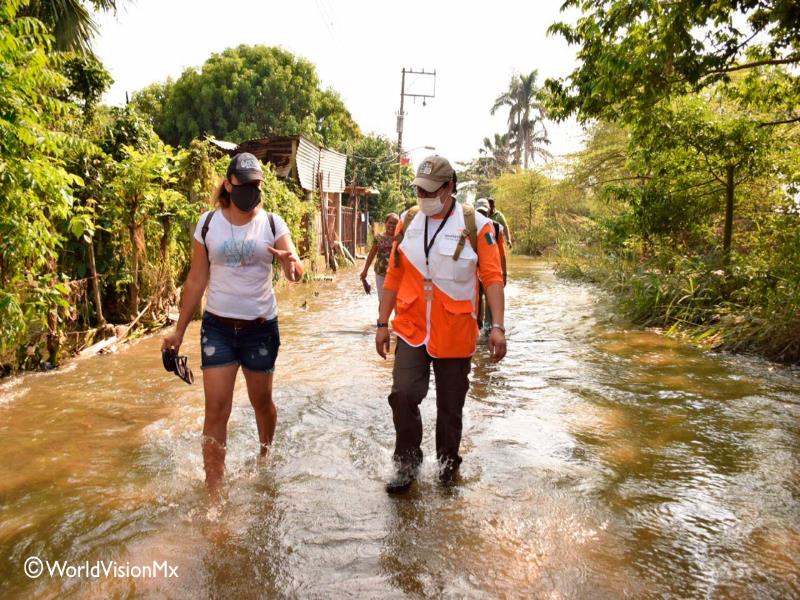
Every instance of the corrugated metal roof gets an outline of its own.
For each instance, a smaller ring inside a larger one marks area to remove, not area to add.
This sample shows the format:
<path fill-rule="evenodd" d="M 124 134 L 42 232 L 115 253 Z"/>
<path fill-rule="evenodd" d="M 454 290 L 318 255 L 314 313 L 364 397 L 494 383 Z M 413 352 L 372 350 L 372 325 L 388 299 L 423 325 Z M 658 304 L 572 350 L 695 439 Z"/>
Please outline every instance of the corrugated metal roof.
<path fill-rule="evenodd" d="M 207 140 L 212 144 L 216 146 L 221 149 L 227 153 L 235 153 L 238 147 L 236 143 L 211 138 Z"/>
<path fill-rule="evenodd" d="M 316 175 L 321 171 L 323 175 L 322 192 L 341 193 L 345 187 L 346 155 L 330 150 L 321 148 L 303 136 L 299 135 L 256 139 L 247 141 L 235 146 L 235 150 L 228 150 L 229 153 L 242 152 L 249 152 L 263 162 L 269 162 L 275 167 L 277 176 L 285 178 L 294 175 L 304 190 L 313 191 L 317 189 Z"/>
<path fill-rule="evenodd" d="M 302 188 L 309 191 L 313 191 L 317 189 L 316 181 L 315 179 L 319 170 L 320 148 L 302 136 L 298 136 L 298 140 L 295 158 L 297 175 L 299 181 Z"/>
<path fill-rule="evenodd" d="M 271 163 L 273 166 L 277 175 L 283 178 L 289 177 L 291 172 L 291 163 L 293 143 L 294 138 L 290 137 L 278 137 L 274 138 L 264 138 L 246 141 L 239 145 L 237 149 L 238 152 L 249 152 L 265 163 Z"/>
<path fill-rule="evenodd" d="M 320 166 L 323 176 L 323 192 L 342 193 L 345 188 L 345 175 L 347 156 L 332 150 L 322 149 L 320 160 Z"/>

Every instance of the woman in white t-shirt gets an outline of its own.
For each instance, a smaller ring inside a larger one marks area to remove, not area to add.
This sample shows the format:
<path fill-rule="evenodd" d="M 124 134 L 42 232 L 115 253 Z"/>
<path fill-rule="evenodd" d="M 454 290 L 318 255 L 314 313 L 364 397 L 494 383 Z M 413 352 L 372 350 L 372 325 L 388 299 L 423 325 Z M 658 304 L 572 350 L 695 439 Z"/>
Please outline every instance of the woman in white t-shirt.
<path fill-rule="evenodd" d="M 228 420 L 231 410 L 235 381 L 240 365 L 245 377 L 249 398 L 254 408 L 260 443 L 260 456 L 265 456 L 274 436 L 276 421 L 276 408 L 272 399 L 273 375 L 280 342 L 275 294 L 272 285 L 274 255 L 288 280 L 295 282 L 303 277 L 303 269 L 286 224 L 280 216 L 268 213 L 260 207 L 263 174 L 259 161 L 250 153 L 239 153 L 231 161 L 226 176 L 216 193 L 217 209 L 202 214 L 196 229 L 190 272 L 184 285 L 179 319 L 175 331 L 164 339 L 162 348 L 177 354 L 187 327 L 207 287 L 208 295 L 201 330 L 201 349 L 205 402 L 203 454 L 207 485 L 215 494 L 223 477 Z"/>

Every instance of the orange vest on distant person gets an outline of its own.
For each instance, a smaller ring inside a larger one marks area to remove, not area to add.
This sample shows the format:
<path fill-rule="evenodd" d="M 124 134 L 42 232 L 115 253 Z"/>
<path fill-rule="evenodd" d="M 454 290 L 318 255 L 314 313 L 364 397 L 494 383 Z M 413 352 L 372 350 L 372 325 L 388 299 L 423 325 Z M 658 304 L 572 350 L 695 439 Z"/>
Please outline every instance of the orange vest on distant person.
<path fill-rule="evenodd" d="M 403 340 L 413 347 L 425 346 L 429 354 L 435 358 L 464 358 L 474 355 L 478 333 L 476 300 L 479 276 L 484 287 L 503 282 L 498 246 L 491 220 L 476 212 L 477 250 L 467 238 L 458 260 L 453 260 L 453 255 L 465 225 L 463 207 L 458 202 L 433 243 L 426 262 L 424 246 L 426 216 L 419 212 L 410 223 L 399 246 L 395 242 L 383 288 L 398 292 L 392 329 Z M 428 218 L 428 237 L 430 241 L 441 223 L 441 219 Z M 424 283 L 426 278 L 430 278 L 433 285 L 433 298 L 429 302 L 425 300 Z M 399 265 L 395 264 L 394 254 L 399 253 Z"/>

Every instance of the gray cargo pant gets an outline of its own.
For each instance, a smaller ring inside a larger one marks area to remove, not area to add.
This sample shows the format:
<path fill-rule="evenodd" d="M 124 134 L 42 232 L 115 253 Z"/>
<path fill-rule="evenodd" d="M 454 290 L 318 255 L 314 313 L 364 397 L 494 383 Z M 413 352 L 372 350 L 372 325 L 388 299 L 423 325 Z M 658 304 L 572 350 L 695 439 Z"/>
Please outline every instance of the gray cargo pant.
<path fill-rule="evenodd" d="M 462 411 L 469 385 L 469 373 L 471 369 L 471 357 L 459 358 L 437 359 L 430 356 L 424 346 L 414 348 L 398 337 L 393 370 L 393 384 L 389 398 L 396 434 L 394 458 L 399 465 L 418 466 L 423 458 L 421 446 L 423 432 L 419 405 L 428 393 L 430 374 L 430 365 L 433 364 L 436 387 L 437 416 L 436 425 L 436 455 L 440 463 L 451 459 L 457 466 L 462 461 L 458 453 L 462 432 Z"/>

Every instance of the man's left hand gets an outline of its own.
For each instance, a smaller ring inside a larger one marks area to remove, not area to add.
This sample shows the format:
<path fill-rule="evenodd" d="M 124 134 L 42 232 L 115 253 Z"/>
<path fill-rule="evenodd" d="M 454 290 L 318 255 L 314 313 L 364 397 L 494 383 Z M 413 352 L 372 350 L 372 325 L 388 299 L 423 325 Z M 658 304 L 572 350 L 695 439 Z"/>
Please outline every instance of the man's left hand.
<path fill-rule="evenodd" d="M 498 362 L 504 358 L 507 351 L 507 347 L 505 335 L 500 329 L 492 328 L 489 337 L 489 349 L 492 362 Z"/>

